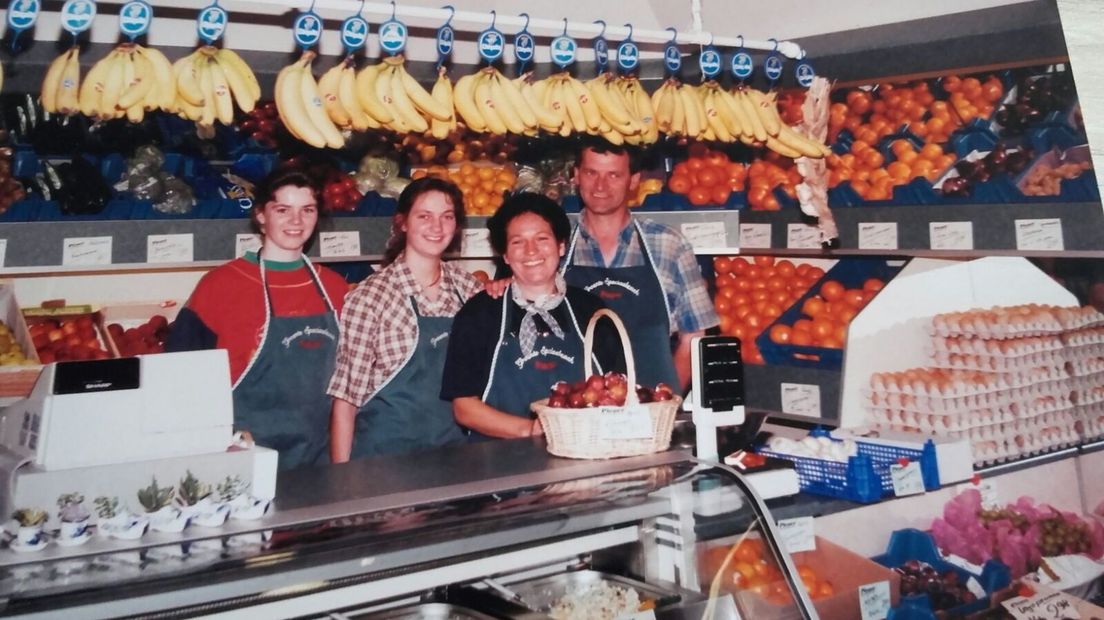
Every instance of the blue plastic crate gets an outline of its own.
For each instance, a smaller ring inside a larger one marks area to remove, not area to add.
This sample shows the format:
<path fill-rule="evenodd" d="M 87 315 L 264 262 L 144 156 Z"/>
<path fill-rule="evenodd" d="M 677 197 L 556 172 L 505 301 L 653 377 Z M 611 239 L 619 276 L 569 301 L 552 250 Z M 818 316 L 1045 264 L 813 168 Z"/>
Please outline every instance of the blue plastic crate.
<path fill-rule="evenodd" d="M 0 222 L 29 222 L 37 220 L 39 207 L 45 201 L 35 198 L 28 198 L 14 203 L 5 211 L 0 216 Z"/>
<path fill-rule="evenodd" d="M 915 529 L 909 528 L 893 532 L 886 553 L 873 557 L 872 560 L 889 568 L 899 567 L 909 560 L 916 560 L 927 563 L 941 574 L 950 571 L 956 572 L 961 583 L 965 583 L 970 578 L 976 579 L 978 583 L 987 594 L 974 602 L 945 610 L 948 614 L 963 615 L 988 608 L 990 594 L 1008 586 L 1011 581 L 1011 574 L 1009 568 L 1003 564 L 994 560 L 987 561 L 983 566 L 980 574 L 970 572 L 944 560 L 939 553 L 932 537 L 925 532 Z M 900 620 L 907 618 L 935 618 L 928 595 L 914 595 L 906 596 L 902 594 L 899 610 L 905 615 L 889 616 Z"/>
<path fill-rule="evenodd" d="M 857 441 L 857 455 L 844 462 L 782 454 L 763 448 L 756 450 L 762 454 L 791 461 L 795 464 L 801 490 L 805 492 L 839 498 L 861 503 L 871 503 L 894 494 L 890 467 L 904 459 L 920 462 L 926 491 L 939 489 L 938 465 L 934 445 L 929 439 L 922 450 Z M 830 437 L 824 429 L 814 429 L 809 435 L 815 437 L 828 437 L 834 441 L 842 441 Z"/>
<path fill-rule="evenodd" d="M 843 350 L 810 346 L 782 345 L 772 342 L 769 337 L 770 327 L 776 324 L 791 326 L 802 317 L 801 307 L 807 299 L 818 293 L 825 280 L 837 280 L 847 289 L 860 288 L 868 278 L 879 278 L 884 282 L 889 280 L 900 270 L 901 266 L 891 265 L 888 261 L 870 258 L 842 259 L 777 319 L 763 331 L 761 335 L 756 339 L 756 343 L 768 364 L 773 364 L 830 369 L 838 369 L 842 367 Z"/>

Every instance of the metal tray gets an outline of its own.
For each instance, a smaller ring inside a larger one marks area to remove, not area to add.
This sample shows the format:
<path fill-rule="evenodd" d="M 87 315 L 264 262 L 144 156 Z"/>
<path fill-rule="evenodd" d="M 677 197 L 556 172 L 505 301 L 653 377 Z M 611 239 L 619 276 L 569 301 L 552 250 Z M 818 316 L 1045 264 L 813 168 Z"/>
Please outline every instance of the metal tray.
<path fill-rule="evenodd" d="M 524 605 L 535 611 L 547 613 L 568 593 L 579 591 L 604 580 L 612 585 L 636 591 L 642 603 L 653 601 L 656 608 L 679 602 L 683 597 L 675 585 L 668 589 L 618 576 L 591 570 L 583 570 L 558 574 L 529 581 L 510 583 L 507 587 L 518 595 Z"/>
<path fill-rule="evenodd" d="M 496 620 L 492 617 L 464 607 L 443 603 L 426 603 L 359 615 L 345 614 L 351 620 Z"/>

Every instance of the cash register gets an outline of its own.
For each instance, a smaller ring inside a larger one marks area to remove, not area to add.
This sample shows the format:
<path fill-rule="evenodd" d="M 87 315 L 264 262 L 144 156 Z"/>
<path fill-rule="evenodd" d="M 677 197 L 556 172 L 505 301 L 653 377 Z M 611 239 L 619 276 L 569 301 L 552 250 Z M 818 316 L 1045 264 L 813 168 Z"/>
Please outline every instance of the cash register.
<path fill-rule="evenodd" d="M 189 473 L 212 484 L 234 475 L 250 483 L 253 496 L 272 498 L 275 493 L 277 452 L 260 447 L 230 449 L 233 438 L 233 407 L 227 354 L 224 349 L 147 355 L 107 360 L 60 362 L 45 365 L 29 396 L 0 411 L 0 515 L 22 507 L 52 508 L 60 494 L 78 492 L 86 497 L 115 496 L 133 505 L 135 493 L 156 477 L 162 484 L 175 483 Z"/>

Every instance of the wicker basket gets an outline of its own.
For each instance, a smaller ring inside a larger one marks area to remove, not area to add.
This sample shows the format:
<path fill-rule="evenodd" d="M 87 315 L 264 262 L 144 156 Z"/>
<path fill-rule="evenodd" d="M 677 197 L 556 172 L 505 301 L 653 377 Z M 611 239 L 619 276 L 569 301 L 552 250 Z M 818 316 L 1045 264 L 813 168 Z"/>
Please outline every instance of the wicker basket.
<path fill-rule="evenodd" d="M 629 388 L 624 407 L 569 408 L 549 408 L 547 398 L 532 403 L 531 408 L 538 415 L 546 437 L 548 451 L 555 456 L 583 459 L 602 459 L 649 454 L 666 450 L 670 444 L 675 418 L 682 399 L 676 395 L 672 400 L 641 404 L 632 386 L 636 386 L 636 369 L 630 342 L 623 323 L 613 311 L 603 309 L 593 315 L 587 327 L 584 342 L 584 370 L 586 378 L 592 375 L 592 355 L 595 325 L 602 316 L 609 317 L 617 329 L 625 355 Z M 645 409 L 650 417 L 651 433 L 648 437 L 619 438 L 610 433 L 609 416 Z"/>

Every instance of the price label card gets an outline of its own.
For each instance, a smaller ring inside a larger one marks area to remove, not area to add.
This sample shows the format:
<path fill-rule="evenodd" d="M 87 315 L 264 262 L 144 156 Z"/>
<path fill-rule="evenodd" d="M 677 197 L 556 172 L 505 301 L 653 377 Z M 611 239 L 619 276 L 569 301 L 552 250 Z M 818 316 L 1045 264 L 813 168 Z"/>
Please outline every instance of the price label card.
<path fill-rule="evenodd" d="M 820 389 L 818 385 L 808 384 L 781 383 L 781 408 L 784 413 L 812 417 L 821 417 L 821 400 Z"/>
<path fill-rule="evenodd" d="M 65 238 L 63 243 L 62 266 L 70 266 L 110 265 L 112 260 L 112 236 L 107 236 L 97 237 Z"/>
<path fill-rule="evenodd" d="M 1016 241 L 1017 249 L 1028 251 L 1064 251 L 1064 243 L 1060 218 L 1043 218 L 1041 219 L 1015 219 Z"/>
<path fill-rule="evenodd" d="M 358 231 L 332 231 L 330 232 L 322 232 L 319 236 L 319 251 L 321 257 L 340 257 L 361 256 L 360 235 Z"/>
<path fill-rule="evenodd" d="M 462 245 L 462 256 L 488 257 L 494 255 L 489 239 L 489 230 L 485 229 L 467 229 L 463 230 Z"/>
<path fill-rule="evenodd" d="M 858 590 L 862 620 L 883 620 L 888 616 L 891 605 L 890 585 L 888 581 L 883 581 L 861 586 Z"/>
<path fill-rule="evenodd" d="M 156 234 L 147 236 L 147 263 L 185 263 L 194 261 L 194 234 L 188 233 L 186 234 Z"/>
<path fill-rule="evenodd" d="M 891 477 L 895 495 L 898 497 L 925 493 L 925 489 L 921 470 L 920 463 L 916 461 L 912 461 L 906 465 L 894 464 L 890 466 Z"/>
<path fill-rule="evenodd" d="M 651 416 L 646 407 L 629 408 L 613 407 L 599 407 L 596 415 L 600 416 L 599 435 L 602 439 L 645 439 L 650 438 L 654 435 Z"/>
<path fill-rule="evenodd" d="M 817 227 L 799 223 L 790 223 L 787 228 L 787 249 L 821 249 L 820 233 Z"/>
<path fill-rule="evenodd" d="M 1081 617 L 1074 600 L 1068 595 L 1062 592 L 1055 592 L 1048 594 L 1042 594 L 1031 597 L 1016 597 L 1006 600 L 1001 603 L 1016 620 L 1047 620 L 1080 619 Z"/>
<path fill-rule="evenodd" d="M 5 266 L 6 257 L 6 253 L 7 239 L 0 239 L 0 268 Z"/>
<path fill-rule="evenodd" d="M 729 247 L 727 233 L 724 222 L 717 221 L 715 222 L 689 222 L 681 224 L 681 230 L 684 236 L 697 251 L 703 250 L 725 248 Z"/>
<path fill-rule="evenodd" d="M 980 493 L 982 506 L 987 509 L 994 509 L 999 507 L 999 498 L 997 490 L 997 484 L 995 480 L 987 479 L 983 479 L 976 484 L 969 482 L 956 486 L 957 493 L 961 493 L 968 489 L 975 489 Z"/>
<path fill-rule="evenodd" d="M 771 224 L 750 223 L 740 224 L 740 234 L 739 245 L 742 248 L 757 249 L 769 249 L 771 246 Z"/>
<path fill-rule="evenodd" d="M 898 250 L 898 228 L 896 222 L 874 222 L 872 223 L 858 223 L 858 248 L 868 250 Z"/>
<path fill-rule="evenodd" d="M 814 526 L 814 518 L 810 516 L 790 519 L 778 520 L 777 525 L 784 546 L 791 553 L 806 551 L 812 551 L 816 549 Z"/>
<path fill-rule="evenodd" d="M 987 596 L 987 594 L 984 589 L 975 577 L 972 576 L 968 578 L 966 585 L 967 590 L 974 595 L 977 599 L 981 599 Z"/>
<path fill-rule="evenodd" d="M 241 257 L 247 252 L 251 251 L 255 252 L 260 250 L 262 243 L 261 235 L 256 234 L 246 233 L 236 235 L 235 257 Z"/>
<path fill-rule="evenodd" d="M 931 222 L 929 226 L 929 244 L 931 250 L 973 250 L 973 227 L 972 222 Z"/>

